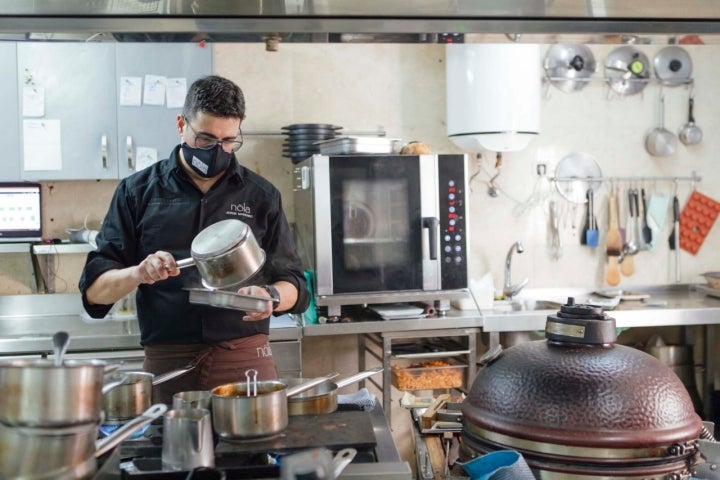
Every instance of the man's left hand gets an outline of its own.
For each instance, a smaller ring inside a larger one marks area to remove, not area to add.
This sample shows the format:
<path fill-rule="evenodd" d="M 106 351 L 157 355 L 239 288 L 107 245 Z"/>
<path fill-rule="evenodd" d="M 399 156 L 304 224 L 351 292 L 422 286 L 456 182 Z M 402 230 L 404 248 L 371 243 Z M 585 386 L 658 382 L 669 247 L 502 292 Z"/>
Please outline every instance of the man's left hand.
<path fill-rule="evenodd" d="M 269 301 L 264 312 L 246 312 L 246 314 L 243 318 L 244 321 L 257 321 L 266 319 L 273 313 L 273 302 Z M 270 301 L 272 298 L 268 292 L 262 286 L 247 286 L 239 289 L 237 294 L 248 295 L 259 297 L 267 297 Z"/>

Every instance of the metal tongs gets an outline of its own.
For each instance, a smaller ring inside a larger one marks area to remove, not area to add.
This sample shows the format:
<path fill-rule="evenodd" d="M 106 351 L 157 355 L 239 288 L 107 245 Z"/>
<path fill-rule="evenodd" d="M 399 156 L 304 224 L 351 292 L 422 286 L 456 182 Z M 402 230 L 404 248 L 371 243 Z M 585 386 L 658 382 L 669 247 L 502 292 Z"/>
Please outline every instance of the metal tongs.
<path fill-rule="evenodd" d="M 254 369 L 250 369 L 245 372 L 246 380 L 246 396 L 249 397 L 253 396 L 257 396 L 257 379 L 258 371 Z M 252 386 L 252 395 L 251 392 L 251 384 Z"/>

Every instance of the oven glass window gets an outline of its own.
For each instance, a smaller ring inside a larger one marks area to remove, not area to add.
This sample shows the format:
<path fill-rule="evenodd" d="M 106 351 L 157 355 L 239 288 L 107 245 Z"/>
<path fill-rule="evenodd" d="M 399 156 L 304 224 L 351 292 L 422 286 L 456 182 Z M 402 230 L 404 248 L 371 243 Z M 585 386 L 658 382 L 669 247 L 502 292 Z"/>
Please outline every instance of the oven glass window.
<path fill-rule="evenodd" d="M 344 254 L 344 268 L 349 271 L 387 266 L 395 266 L 404 265 L 408 260 L 409 252 L 407 248 L 397 248 L 401 245 L 407 245 L 409 237 L 408 194 L 408 186 L 406 179 L 372 180 L 350 180 L 343 182 L 343 236 L 345 245 Z"/>
<path fill-rule="evenodd" d="M 414 156 L 372 157 L 359 156 L 348 158 L 331 157 L 330 171 L 332 204 L 331 209 L 333 236 L 332 240 L 333 286 L 335 293 L 368 292 L 422 289 L 422 266 L 421 257 L 422 247 L 418 158 Z"/>

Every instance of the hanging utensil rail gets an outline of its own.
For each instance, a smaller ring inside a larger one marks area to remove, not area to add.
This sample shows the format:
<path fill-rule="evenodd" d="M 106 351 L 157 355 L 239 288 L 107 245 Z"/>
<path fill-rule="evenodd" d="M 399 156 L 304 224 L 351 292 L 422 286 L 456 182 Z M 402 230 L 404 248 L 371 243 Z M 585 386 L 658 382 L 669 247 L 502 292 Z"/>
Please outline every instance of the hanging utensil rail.
<path fill-rule="evenodd" d="M 681 181 L 700 182 L 702 177 L 694 173 L 690 176 L 612 176 L 590 177 L 551 177 L 550 180 L 557 182 L 567 182 L 585 180 L 591 180 L 595 182 L 610 181 L 653 182 L 660 181 L 677 182 Z"/>

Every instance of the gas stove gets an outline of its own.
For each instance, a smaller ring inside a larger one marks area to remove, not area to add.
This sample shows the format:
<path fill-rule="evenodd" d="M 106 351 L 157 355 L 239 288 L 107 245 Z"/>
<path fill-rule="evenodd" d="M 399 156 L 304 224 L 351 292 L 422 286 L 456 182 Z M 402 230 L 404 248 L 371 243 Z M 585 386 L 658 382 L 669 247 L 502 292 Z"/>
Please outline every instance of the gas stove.
<path fill-rule="evenodd" d="M 361 410 L 346 410 L 347 405 L 341 405 L 338 411 L 330 414 L 316 415 L 290 416 L 288 427 L 282 432 L 273 436 L 247 440 L 218 439 L 215 448 L 216 467 L 224 471 L 227 479 L 274 479 L 280 477 L 280 465 L 284 456 L 312 448 L 325 447 L 333 453 L 350 446 L 358 451 L 351 465 L 347 466 L 340 478 L 366 479 L 383 478 L 402 480 L 413 478 L 409 465 L 401 460 L 382 410 L 379 406 L 369 412 Z M 163 472 L 161 468 L 162 433 L 162 420 L 154 422 L 142 437 L 122 442 L 102 465 L 94 480 L 106 480 L 185 479 L 188 472 Z"/>

